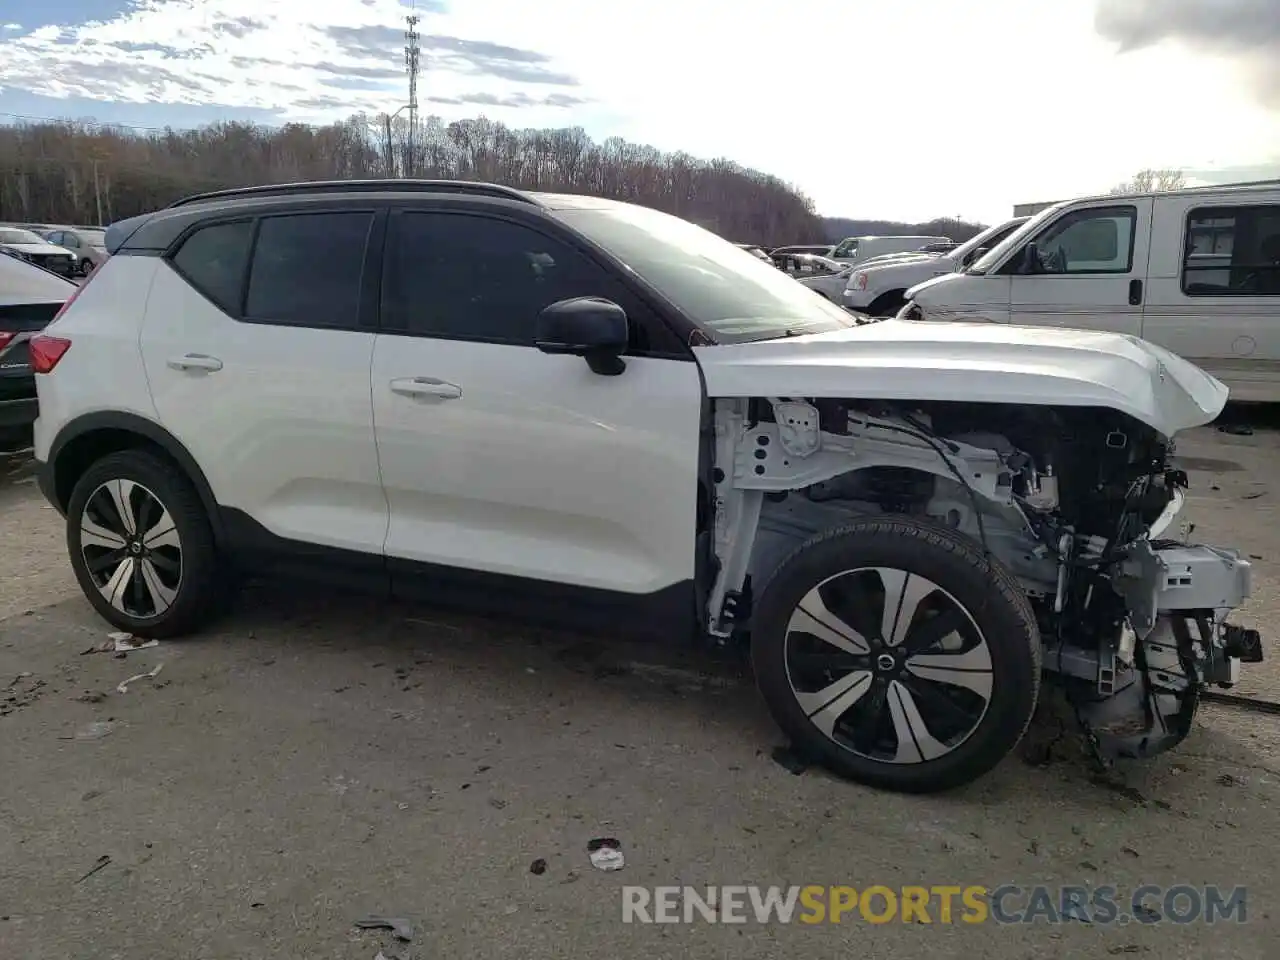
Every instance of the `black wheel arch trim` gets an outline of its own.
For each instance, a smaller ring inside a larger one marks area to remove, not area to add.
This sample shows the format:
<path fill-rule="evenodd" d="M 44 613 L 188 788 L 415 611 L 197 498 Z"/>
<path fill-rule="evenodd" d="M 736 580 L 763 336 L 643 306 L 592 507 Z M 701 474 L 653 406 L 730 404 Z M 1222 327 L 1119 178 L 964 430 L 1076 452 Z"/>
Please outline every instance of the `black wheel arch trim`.
<path fill-rule="evenodd" d="M 162 426 L 140 415 L 118 411 L 101 411 L 82 415 L 66 423 L 55 436 L 50 446 L 47 460 L 41 468 L 40 487 L 55 508 L 65 514 L 67 504 L 58 498 L 58 463 L 62 453 L 71 442 L 86 435 L 103 430 L 116 430 L 132 433 L 157 445 L 178 464 L 193 484 L 207 512 L 217 544 L 221 545 L 224 539 L 219 508 L 210 484 L 196 461 L 181 442 Z"/>

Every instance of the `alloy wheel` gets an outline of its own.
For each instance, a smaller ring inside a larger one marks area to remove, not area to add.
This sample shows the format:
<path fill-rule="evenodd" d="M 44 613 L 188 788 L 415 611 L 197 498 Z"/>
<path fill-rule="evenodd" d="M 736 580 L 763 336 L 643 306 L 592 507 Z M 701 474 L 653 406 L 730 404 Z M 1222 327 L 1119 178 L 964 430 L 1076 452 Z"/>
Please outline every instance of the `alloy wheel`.
<path fill-rule="evenodd" d="M 80 518 L 80 549 L 85 567 L 95 586 L 110 605 L 129 617 L 142 620 L 161 616 L 173 605 L 182 582 L 182 548 L 177 529 L 168 509 L 153 492 L 141 484 L 125 479 L 113 479 L 99 485 L 87 499 Z"/>
<path fill-rule="evenodd" d="M 991 700 L 993 674 L 990 648 L 971 615 L 952 595 L 925 577 L 895 568 L 871 567 L 847 571 L 822 581 L 805 595 L 788 620 L 785 641 L 787 679 L 797 702 L 813 725 L 838 746 L 873 761 L 900 764 L 922 763 L 938 759 L 959 747 L 981 724 Z"/>

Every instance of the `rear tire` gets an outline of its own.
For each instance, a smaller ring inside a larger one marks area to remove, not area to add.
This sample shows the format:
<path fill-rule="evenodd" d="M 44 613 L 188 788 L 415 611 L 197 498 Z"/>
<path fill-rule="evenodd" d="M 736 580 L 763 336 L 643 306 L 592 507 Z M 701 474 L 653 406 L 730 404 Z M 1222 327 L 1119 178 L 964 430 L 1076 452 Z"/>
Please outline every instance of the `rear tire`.
<path fill-rule="evenodd" d="M 1034 614 L 1014 576 L 971 541 L 936 523 L 885 515 L 859 521 L 816 536 L 795 549 L 762 590 L 751 630 L 752 661 L 759 687 L 774 718 L 799 752 L 842 776 L 875 787 L 910 793 L 932 793 L 968 784 L 990 771 L 1017 745 L 1035 712 L 1041 673 L 1041 644 Z"/>
<path fill-rule="evenodd" d="M 209 519 L 195 487 L 176 465 L 152 453 L 138 449 L 111 453 L 91 465 L 74 486 L 67 508 L 67 544 L 72 567 L 86 597 L 98 613 L 116 628 L 145 638 L 171 638 L 194 632 L 210 622 L 225 594 L 226 579 L 215 544 Z"/>

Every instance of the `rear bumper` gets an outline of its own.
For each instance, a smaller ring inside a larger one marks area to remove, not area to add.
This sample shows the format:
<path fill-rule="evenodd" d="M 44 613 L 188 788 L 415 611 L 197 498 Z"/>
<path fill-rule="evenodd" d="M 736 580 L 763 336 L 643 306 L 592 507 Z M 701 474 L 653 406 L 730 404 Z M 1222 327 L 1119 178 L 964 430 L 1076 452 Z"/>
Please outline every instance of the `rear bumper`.
<path fill-rule="evenodd" d="M 33 397 L 10 400 L 0 400 L 0 427 L 19 427 L 28 425 L 34 422 L 38 414 L 38 399 Z"/>

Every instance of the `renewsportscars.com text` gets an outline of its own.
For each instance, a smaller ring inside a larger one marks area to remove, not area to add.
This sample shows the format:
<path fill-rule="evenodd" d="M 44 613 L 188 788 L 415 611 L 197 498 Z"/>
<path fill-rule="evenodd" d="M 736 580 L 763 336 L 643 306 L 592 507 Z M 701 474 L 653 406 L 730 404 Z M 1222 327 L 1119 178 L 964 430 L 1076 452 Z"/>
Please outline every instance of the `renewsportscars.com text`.
<path fill-rule="evenodd" d="M 622 887 L 622 918 L 624 923 L 776 923 L 829 924 L 846 922 L 952 924 L 1023 924 L 1083 921 L 1093 924 L 1246 922 L 1247 890 L 1241 886 L 1225 890 L 1212 886 L 1141 886 L 1124 896 L 1116 886 L 1020 886 L 944 885 L 891 887 L 880 885 L 866 887 L 806 885 L 789 887 L 727 886 L 697 888 L 688 886 Z"/>

